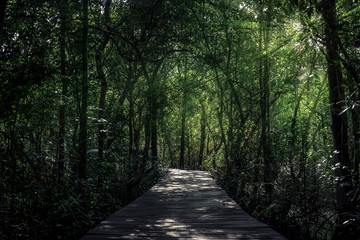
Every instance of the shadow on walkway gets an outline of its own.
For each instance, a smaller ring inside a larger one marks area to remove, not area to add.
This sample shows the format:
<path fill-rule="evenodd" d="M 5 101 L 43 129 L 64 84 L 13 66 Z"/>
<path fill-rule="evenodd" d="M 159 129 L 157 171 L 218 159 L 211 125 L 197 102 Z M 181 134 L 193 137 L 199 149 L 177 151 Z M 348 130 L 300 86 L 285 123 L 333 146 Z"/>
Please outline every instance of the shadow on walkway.
<path fill-rule="evenodd" d="M 186 170 L 170 169 L 166 177 L 147 192 L 133 202 L 118 211 L 102 222 L 95 228 L 87 233 L 81 240 L 110 239 L 215 239 L 255 239 L 280 240 L 285 238 L 273 230 L 267 225 L 260 222 L 253 218 L 245 212 L 215 183 L 207 172 Z"/>

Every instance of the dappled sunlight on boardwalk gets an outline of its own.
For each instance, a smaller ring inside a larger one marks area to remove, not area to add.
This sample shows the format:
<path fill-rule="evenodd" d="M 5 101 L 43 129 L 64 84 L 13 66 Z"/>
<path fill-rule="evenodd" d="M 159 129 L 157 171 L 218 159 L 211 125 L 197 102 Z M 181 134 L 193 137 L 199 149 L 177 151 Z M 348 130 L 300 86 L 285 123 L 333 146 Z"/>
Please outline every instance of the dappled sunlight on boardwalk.
<path fill-rule="evenodd" d="M 170 169 L 168 175 L 146 193 L 127 206 L 118 211 L 104 221 L 95 228 L 87 233 L 81 240 L 110 239 L 286 239 L 264 224 L 251 217 L 240 208 L 211 178 L 208 173 L 201 171 L 194 171 Z"/>

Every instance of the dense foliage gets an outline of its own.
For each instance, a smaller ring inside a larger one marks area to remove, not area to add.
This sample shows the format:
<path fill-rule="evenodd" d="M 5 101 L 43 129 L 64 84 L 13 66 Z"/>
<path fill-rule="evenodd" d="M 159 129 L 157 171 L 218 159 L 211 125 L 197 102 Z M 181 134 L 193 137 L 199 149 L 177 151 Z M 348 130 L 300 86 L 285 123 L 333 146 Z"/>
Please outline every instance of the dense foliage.
<path fill-rule="evenodd" d="M 352 0 L 221 0 L 217 1 L 201 0 L 4 0 L 0 4 L 0 239 L 76 239 L 102 219 L 152 186 L 168 167 L 206 170 L 211 172 L 221 186 L 247 211 L 257 218 L 268 223 L 291 239 L 356 239 L 360 234 L 360 192 L 359 188 L 360 140 L 359 104 L 360 4 Z"/>

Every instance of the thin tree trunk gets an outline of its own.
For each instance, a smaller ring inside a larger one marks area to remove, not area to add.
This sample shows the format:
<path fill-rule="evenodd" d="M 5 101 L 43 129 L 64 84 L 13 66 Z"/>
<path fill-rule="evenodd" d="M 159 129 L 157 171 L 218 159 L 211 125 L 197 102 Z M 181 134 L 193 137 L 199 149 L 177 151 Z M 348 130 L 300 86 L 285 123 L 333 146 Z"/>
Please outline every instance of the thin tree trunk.
<path fill-rule="evenodd" d="M 181 76 L 182 73 L 179 66 L 178 67 L 178 71 L 180 80 L 182 84 L 182 92 L 183 94 L 182 98 L 181 113 L 181 126 L 180 139 L 181 137 L 180 144 L 180 150 L 179 167 L 180 169 L 184 169 L 185 165 L 185 141 L 186 121 L 186 117 L 187 111 L 186 113 L 187 95 L 186 83 L 187 81 L 187 59 L 185 59 L 184 70 L 184 77 Z"/>
<path fill-rule="evenodd" d="M 59 126 L 58 159 L 58 176 L 61 180 L 64 171 L 65 151 L 65 134 L 66 122 L 65 118 L 66 118 L 65 114 L 66 106 L 66 99 L 69 85 L 69 81 L 66 75 L 66 51 L 65 53 L 66 42 L 65 38 L 67 34 L 67 24 L 68 4 L 67 0 L 62 0 L 59 4 L 60 26 L 60 34 L 59 38 L 60 52 L 60 66 L 62 86 L 62 90 L 60 107 L 59 112 Z"/>
<path fill-rule="evenodd" d="M 79 148 L 78 143 L 79 137 L 78 139 L 79 133 L 78 134 L 79 126 L 79 122 L 76 120 L 79 114 L 80 110 L 80 101 L 77 97 L 76 100 L 77 104 L 77 108 L 76 112 L 73 117 L 73 127 L 72 125 L 73 130 L 71 139 L 72 145 L 69 154 L 69 163 L 71 164 L 71 168 L 73 172 L 77 173 L 78 171 L 79 166 L 78 161 L 79 160 L 78 155 L 78 150 Z M 77 83 L 75 87 L 75 92 L 78 92 Z"/>
<path fill-rule="evenodd" d="M 105 104 L 107 88 L 107 82 L 103 67 L 103 61 L 102 57 L 104 50 L 109 42 L 110 36 L 110 30 L 111 30 L 109 26 L 110 22 L 110 10 L 111 0 L 106 0 L 105 5 L 104 12 L 105 24 L 107 27 L 107 31 L 103 33 L 104 40 L 99 47 L 96 52 L 95 59 L 96 57 L 96 68 L 98 77 L 100 81 L 101 90 L 100 91 L 99 107 L 98 118 L 99 123 L 98 128 L 98 156 L 100 162 L 104 161 L 104 143 L 106 135 L 104 127 L 104 116 Z"/>
<path fill-rule="evenodd" d="M 258 191 L 260 184 L 259 180 L 260 173 L 261 157 L 262 146 L 260 144 L 257 149 L 255 158 L 254 175 L 254 185 L 253 192 L 254 200 L 257 201 L 258 197 Z"/>
<path fill-rule="evenodd" d="M 261 143 L 263 152 L 264 170 L 264 181 L 265 187 L 266 201 L 268 204 L 271 203 L 272 199 L 273 183 L 272 185 L 273 178 L 273 174 L 272 167 L 273 163 L 271 150 L 270 137 L 269 133 L 270 129 L 270 115 L 269 111 L 270 107 L 269 100 L 270 91 L 269 87 L 270 77 L 270 68 L 269 57 L 267 52 L 269 47 L 270 39 L 270 23 L 269 10 L 268 10 L 265 17 L 266 19 L 265 26 L 260 26 L 260 31 L 263 31 L 259 38 L 263 38 L 264 42 L 264 50 L 260 49 L 260 53 L 265 52 L 264 60 L 260 64 L 260 86 L 262 94 L 260 101 L 261 109 L 261 121 L 262 125 L 261 136 Z"/>
<path fill-rule="evenodd" d="M 230 174 L 230 168 L 229 155 L 229 151 L 225 133 L 223 121 L 224 107 L 224 89 L 220 80 L 218 72 L 216 68 L 215 69 L 215 73 L 218 87 L 220 88 L 219 105 L 219 110 L 217 113 L 221 136 L 222 143 L 224 144 L 224 156 L 227 174 Z"/>
<path fill-rule="evenodd" d="M 355 108 L 351 110 L 351 114 L 353 130 L 354 140 L 354 183 L 357 185 L 359 185 L 359 174 L 360 154 L 360 119 L 359 117 L 360 113 L 359 109 L 356 108 L 358 107 L 353 107 Z"/>
<path fill-rule="evenodd" d="M 151 102 L 150 89 L 147 94 L 148 94 L 147 99 L 147 106 L 145 116 L 145 126 L 144 124 L 145 130 L 145 143 L 144 150 L 143 161 L 141 165 L 141 172 L 143 172 L 145 170 L 146 164 L 149 158 L 149 153 L 151 141 L 151 119 L 152 121 L 151 112 Z"/>
<path fill-rule="evenodd" d="M 302 88 L 301 92 L 297 96 L 297 85 L 296 87 L 296 103 L 293 116 L 290 130 L 291 136 L 289 143 L 289 161 L 291 177 L 295 185 L 296 180 L 296 176 L 295 175 L 293 166 L 294 166 L 295 151 L 296 145 L 297 134 L 296 129 L 298 112 L 299 110 L 301 101 L 304 93 L 307 88 L 306 86 Z M 318 100 L 321 95 L 320 94 L 322 90 L 322 85 L 321 85 L 317 99 L 316 104 L 314 104 L 314 107 L 316 107 Z M 307 86 L 309 83 L 310 77 L 308 77 L 307 82 Z M 310 72 L 310 75 L 312 75 L 313 67 Z"/>
<path fill-rule="evenodd" d="M 254 177 L 255 185 L 253 193 L 254 193 L 255 197 L 257 196 L 258 190 L 259 181 L 261 160 L 262 144 L 263 140 L 264 130 L 265 129 L 261 128 L 261 133 L 259 129 L 260 141 L 260 145 L 258 149 L 258 156 L 260 157 L 255 159 L 255 165 L 259 166 L 255 168 Z M 262 91 L 263 85 L 263 62 L 261 58 L 260 57 L 259 64 L 259 73 L 258 78 L 259 76 L 259 83 L 260 91 Z M 259 50 L 258 48 L 259 54 L 262 54 L 262 49 L 263 49 L 262 45 L 263 31 L 262 26 L 263 25 L 259 24 Z M 260 111 L 261 111 L 259 120 L 256 126 L 260 124 L 260 120 L 262 123 L 263 119 L 263 106 L 264 102 L 262 97 L 260 97 L 260 102 L 259 100 L 260 107 Z M 256 129 L 254 128 L 251 135 L 253 135 L 254 134 Z"/>
<path fill-rule="evenodd" d="M 150 143 L 151 131 L 151 125 L 150 123 L 151 119 L 149 105 L 148 103 L 145 115 L 145 122 L 144 126 L 145 136 L 145 141 L 143 158 L 140 169 L 140 173 L 144 172 L 145 170 L 146 164 L 148 160 L 149 156 Z"/>
<path fill-rule="evenodd" d="M 191 159 L 192 161 L 191 148 L 191 141 L 192 135 L 191 137 L 191 132 L 189 132 L 186 143 L 187 143 L 187 160 L 188 158 L 187 165 L 187 169 L 192 169 L 192 167 L 196 164 L 192 164 L 192 163 Z"/>
<path fill-rule="evenodd" d="M 221 134 L 221 138 L 224 145 L 224 155 L 226 167 L 227 174 L 230 174 L 230 168 L 231 168 L 229 160 L 229 151 L 224 128 L 223 119 L 223 112 L 224 104 L 223 95 L 223 91 L 221 88 L 220 93 L 220 109 L 218 113 L 218 120 Z"/>
<path fill-rule="evenodd" d="M 269 57 L 266 55 L 264 63 L 264 87 L 265 109 L 266 107 L 265 113 L 266 119 L 265 117 L 266 133 L 265 132 L 266 139 L 264 145 L 265 169 L 264 173 L 265 177 L 265 189 L 269 204 L 272 202 L 273 182 L 273 161 L 271 149 L 270 130 L 270 108 L 269 99 L 270 91 L 269 87 L 270 81 L 270 68 Z M 265 50 L 267 53 L 269 46 L 270 39 L 269 36 L 270 26 L 267 24 L 265 31 L 264 42 Z M 267 19 L 268 23 L 269 23 L 269 19 Z M 268 53 L 265 54 L 268 55 Z"/>
<path fill-rule="evenodd" d="M 155 94 L 154 94 L 151 99 L 151 104 L 150 102 L 151 108 L 150 107 L 151 117 L 150 126 L 151 132 L 151 159 L 153 164 L 156 160 L 158 156 L 157 141 L 157 106 Z"/>
<path fill-rule="evenodd" d="M 294 180 L 295 180 L 295 176 L 294 169 L 293 164 L 294 166 L 295 151 L 297 135 L 296 130 L 297 118 L 301 100 L 302 99 L 302 95 L 304 91 L 305 88 L 304 87 L 302 91 L 300 94 L 297 99 L 295 107 L 290 130 L 291 135 L 289 143 L 289 161 L 291 178 Z"/>
<path fill-rule="evenodd" d="M 234 119 L 233 121 L 234 96 L 232 95 L 231 94 L 230 99 L 228 115 L 229 124 L 227 133 L 228 137 L 229 152 L 230 158 L 231 159 L 235 159 L 238 161 L 239 157 L 235 155 L 234 150 L 234 125 L 233 127 Z"/>
<path fill-rule="evenodd" d="M 201 130 L 200 145 L 199 155 L 198 164 L 198 168 L 201 169 L 203 160 L 204 151 L 205 147 L 206 133 L 206 112 L 205 107 L 203 103 L 201 103 L 201 113 L 200 126 Z"/>
<path fill-rule="evenodd" d="M 0 46 L 2 43 L 2 35 L 4 24 L 6 12 L 6 9 L 8 0 L 0 0 Z"/>
<path fill-rule="evenodd" d="M 186 121 L 185 113 L 184 109 L 181 114 L 181 123 L 180 144 L 180 152 L 179 167 L 180 169 L 184 169 L 185 155 L 185 119 Z M 183 109 L 185 108 L 183 105 Z M 184 100 L 183 101 L 184 103 Z"/>
<path fill-rule="evenodd" d="M 133 135 L 133 127 L 134 109 L 133 96 L 132 92 L 130 92 L 129 97 L 129 157 L 130 155 L 129 159 L 131 159 L 131 157 L 133 154 L 134 136 Z"/>
<path fill-rule="evenodd" d="M 172 143 L 169 132 L 168 133 L 168 129 L 166 129 L 165 134 L 166 140 L 169 152 L 170 163 L 170 167 L 175 167 L 174 157 L 173 146 L 172 148 Z"/>
<path fill-rule="evenodd" d="M 137 154 L 139 150 L 139 149 L 141 133 L 142 125 L 142 112 L 140 109 L 138 120 L 139 118 L 139 123 L 137 128 L 134 120 L 134 143 Z"/>
<path fill-rule="evenodd" d="M 302 146 L 307 148 L 305 148 L 304 150 L 306 150 L 303 154 L 307 155 L 308 148 L 307 146 L 308 144 L 308 140 L 307 139 L 309 134 L 311 123 L 311 121 L 316 111 L 317 106 L 321 98 L 321 94 L 324 89 L 325 81 L 323 81 L 320 86 L 319 91 L 315 99 L 314 103 L 308 116 L 305 123 L 305 129 L 302 134 Z"/>
<path fill-rule="evenodd" d="M 359 116 L 360 114 L 359 107 L 355 106 L 356 107 L 352 106 L 351 111 L 352 126 L 354 139 L 354 183 L 359 186 L 359 174 L 360 154 L 360 121 Z M 349 55 L 339 39 L 339 47 L 345 58 L 343 62 L 344 66 L 352 77 L 357 87 L 354 87 L 353 83 L 349 83 L 349 87 L 351 94 L 351 98 L 354 105 L 360 98 L 359 88 L 360 86 L 360 81 L 359 76 L 354 66 L 357 66 L 351 60 Z"/>
<path fill-rule="evenodd" d="M 87 53 L 88 47 L 88 0 L 83 0 L 83 23 L 82 46 L 82 69 L 81 100 L 80 122 L 79 141 L 79 166 L 78 170 L 80 179 L 85 179 L 87 175 L 87 119 L 88 97 L 88 51 Z"/>
<path fill-rule="evenodd" d="M 149 154 L 149 150 L 151 150 L 151 158 L 155 160 L 157 157 L 157 98 L 157 94 L 155 86 L 155 81 L 157 77 L 160 68 L 165 58 L 163 58 L 158 60 L 152 72 L 151 77 L 146 68 L 145 61 L 141 59 L 141 66 L 144 75 L 147 82 L 148 87 L 147 96 L 147 109 L 145 119 L 145 145 L 144 152 L 145 150 L 142 166 L 143 166 L 142 170 L 145 170 L 146 162 L 148 159 Z M 141 53 L 138 52 L 138 56 L 141 58 Z M 151 143 L 151 149 L 149 148 Z"/>

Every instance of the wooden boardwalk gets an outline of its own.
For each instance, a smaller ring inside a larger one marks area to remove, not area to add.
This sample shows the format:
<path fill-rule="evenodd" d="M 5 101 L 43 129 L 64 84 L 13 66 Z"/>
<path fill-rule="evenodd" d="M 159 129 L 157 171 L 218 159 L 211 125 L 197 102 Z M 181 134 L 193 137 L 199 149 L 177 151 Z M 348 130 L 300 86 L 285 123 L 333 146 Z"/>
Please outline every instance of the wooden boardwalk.
<path fill-rule="evenodd" d="M 270 228 L 269 226 L 258 221 L 246 213 L 215 183 L 207 172 L 170 169 L 168 175 L 147 192 L 130 204 L 116 212 L 84 236 L 81 240 L 120 239 L 210 239 L 255 239 L 280 240 L 285 238 Z"/>

